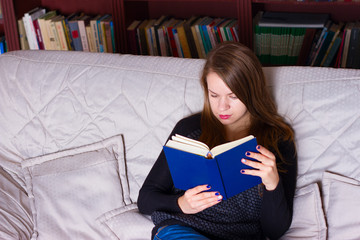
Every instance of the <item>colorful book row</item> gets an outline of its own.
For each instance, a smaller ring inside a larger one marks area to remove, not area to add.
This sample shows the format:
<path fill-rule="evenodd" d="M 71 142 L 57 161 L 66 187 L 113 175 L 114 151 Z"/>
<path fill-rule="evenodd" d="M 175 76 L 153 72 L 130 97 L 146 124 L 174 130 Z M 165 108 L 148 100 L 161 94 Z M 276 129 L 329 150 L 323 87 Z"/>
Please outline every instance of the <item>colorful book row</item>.
<path fill-rule="evenodd" d="M 116 52 L 112 16 L 108 14 L 92 17 L 83 13 L 74 13 L 68 16 L 57 14 L 56 10 L 46 12 L 46 9 L 38 7 L 24 14 L 22 18 L 18 20 L 18 25 L 21 45 L 21 49 L 42 50 L 72 50 L 79 51 L 102 52 L 107 52 L 112 53 Z"/>
<path fill-rule="evenodd" d="M 236 19 L 220 18 L 213 18 L 208 16 L 202 17 L 193 16 L 188 19 L 178 19 L 167 16 L 162 16 L 158 19 L 135 20 L 127 28 L 129 47 L 131 54 L 161 56 L 170 56 L 188 58 L 205 58 L 208 52 L 217 44 L 224 41 L 239 41 L 238 32 L 238 23 Z"/>

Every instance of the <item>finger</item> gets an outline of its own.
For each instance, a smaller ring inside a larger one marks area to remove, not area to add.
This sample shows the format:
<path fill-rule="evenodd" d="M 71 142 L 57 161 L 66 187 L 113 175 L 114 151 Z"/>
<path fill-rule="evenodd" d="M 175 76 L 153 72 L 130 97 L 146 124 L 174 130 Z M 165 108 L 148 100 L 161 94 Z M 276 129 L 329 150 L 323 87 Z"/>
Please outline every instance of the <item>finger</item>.
<path fill-rule="evenodd" d="M 256 169 L 259 170 L 261 170 L 263 166 L 263 163 L 261 162 L 254 161 L 243 158 L 242 160 L 241 158 L 241 162 L 246 165 Z"/>
<path fill-rule="evenodd" d="M 269 157 L 261 153 L 257 153 L 248 151 L 248 152 L 245 153 L 246 157 L 248 157 L 258 161 L 259 162 L 266 165 L 273 165 L 273 164 L 276 160 L 274 155 L 270 152 L 271 156 Z"/>
<path fill-rule="evenodd" d="M 202 192 L 207 191 L 211 189 L 211 186 L 206 184 L 204 185 L 200 185 L 193 188 L 189 189 L 186 191 L 188 194 L 189 195 L 196 195 Z"/>
<path fill-rule="evenodd" d="M 260 145 L 257 145 L 256 149 L 263 155 L 271 159 L 275 159 L 275 155 L 270 151 L 264 147 Z"/>

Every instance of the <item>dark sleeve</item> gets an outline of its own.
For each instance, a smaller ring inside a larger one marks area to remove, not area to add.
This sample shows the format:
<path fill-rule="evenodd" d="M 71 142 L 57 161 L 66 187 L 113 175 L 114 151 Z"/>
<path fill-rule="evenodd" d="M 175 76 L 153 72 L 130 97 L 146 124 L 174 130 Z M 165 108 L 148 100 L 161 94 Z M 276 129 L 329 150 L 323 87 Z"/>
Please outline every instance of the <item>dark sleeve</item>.
<path fill-rule="evenodd" d="M 167 163 L 165 155 L 162 150 L 159 156 L 149 173 L 142 186 L 139 192 L 138 200 L 137 204 L 140 212 L 144 214 L 151 215 L 154 211 L 158 210 L 174 212 L 182 212 L 177 202 L 178 198 L 184 193 L 174 191 L 174 187 L 172 179 Z M 196 129 L 196 128 L 200 129 L 200 114 L 197 114 L 184 119 L 178 122 L 170 135 L 171 136 L 177 133 L 185 136 Z"/>
<path fill-rule="evenodd" d="M 283 165 L 287 172 L 279 172 L 280 181 L 276 189 L 272 191 L 268 191 L 264 188 L 263 202 L 261 214 L 261 224 L 265 236 L 271 239 L 278 239 L 288 230 L 292 222 L 293 206 L 293 200 L 295 192 L 297 172 L 297 158 L 294 142 L 282 142 L 279 146 L 279 148 L 287 162 L 288 163 Z"/>

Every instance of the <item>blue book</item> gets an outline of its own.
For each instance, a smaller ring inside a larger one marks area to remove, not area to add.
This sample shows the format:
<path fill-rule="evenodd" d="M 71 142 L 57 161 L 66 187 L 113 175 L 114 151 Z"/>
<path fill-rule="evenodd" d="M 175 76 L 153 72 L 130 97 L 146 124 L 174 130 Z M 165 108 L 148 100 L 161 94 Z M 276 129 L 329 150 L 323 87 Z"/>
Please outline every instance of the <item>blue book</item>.
<path fill-rule="evenodd" d="M 206 184 L 211 186 L 210 191 L 218 191 L 223 197 L 223 201 L 240 193 L 261 183 L 262 181 L 260 177 L 247 175 L 241 173 L 241 169 L 250 169 L 252 168 L 242 163 L 240 159 L 244 158 L 249 159 L 245 154 L 247 151 L 258 152 L 256 149 L 257 143 L 256 138 L 251 135 L 245 138 L 217 146 L 210 150 L 204 143 L 178 135 L 174 135 L 166 144 L 163 148 L 168 164 L 169 168 L 175 187 L 179 189 L 186 190 L 196 186 Z"/>
<path fill-rule="evenodd" d="M 83 47 L 82 45 L 80 33 L 78 24 L 78 20 L 76 19 L 68 22 L 68 23 L 70 34 L 71 35 L 74 49 L 72 50 L 79 51 L 83 51 Z"/>

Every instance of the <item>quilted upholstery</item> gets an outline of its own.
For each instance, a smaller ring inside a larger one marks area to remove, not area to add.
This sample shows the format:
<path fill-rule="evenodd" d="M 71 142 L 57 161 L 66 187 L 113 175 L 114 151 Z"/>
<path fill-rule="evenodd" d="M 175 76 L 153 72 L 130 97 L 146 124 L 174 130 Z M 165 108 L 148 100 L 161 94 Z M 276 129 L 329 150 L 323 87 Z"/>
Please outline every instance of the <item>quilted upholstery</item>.
<path fill-rule="evenodd" d="M 199 60 L 184 61 L 178 58 L 155 58 L 124 55 L 60 52 L 55 54 L 45 51 L 34 52 L 30 51 L 21 51 L 7 53 L 0 58 L 1 91 L 0 96 L 0 131 L 2 135 L 0 142 L 0 155 L 7 159 L 0 162 L 20 180 L 24 179 L 18 164 L 24 159 L 95 142 L 117 134 L 124 134 L 129 177 L 131 180 L 132 200 L 136 200 L 139 187 L 160 151 L 169 133 L 177 121 L 185 115 L 199 111 L 202 107 L 202 92 L 198 80 L 203 61 Z"/>
<path fill-rule="evenodd" d="M 24 159 L 94 142 L 118 134 L 124 134 L 130 181 L 134 190 L 138 189 L 160 150 L 174 124 L 182 117 L 201 110 L 202 106 L 202 92 L 198 81 L 204 60 L 122 55 L 66 52 L 30 51 L 20 51 L 4 54 L 0 59 L 1 90 L 0 95 L 0 129 L 2 133 L 0 148 L 1 165 L 9 171 L 21 182 L 23 177 L 18 164 Z M 360 70 L 299 67 L 269 67 L 264 69 L 281 114 L 285 116 L 295 129 L 299 159 L 299 168 L 298 187 L 320 180 L 323 172 L 327 170 L 360 180 L 360 140 L 359 135 L 360 119 L 360 74 Z M 131 196 L 134 201 L 138 192 L 133 191 Z"/>

